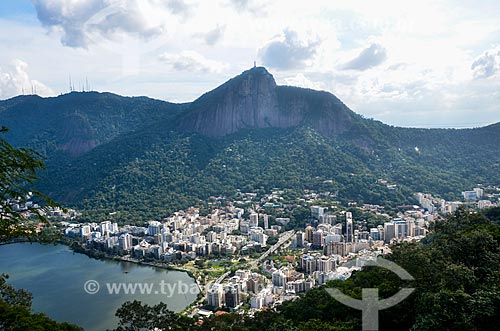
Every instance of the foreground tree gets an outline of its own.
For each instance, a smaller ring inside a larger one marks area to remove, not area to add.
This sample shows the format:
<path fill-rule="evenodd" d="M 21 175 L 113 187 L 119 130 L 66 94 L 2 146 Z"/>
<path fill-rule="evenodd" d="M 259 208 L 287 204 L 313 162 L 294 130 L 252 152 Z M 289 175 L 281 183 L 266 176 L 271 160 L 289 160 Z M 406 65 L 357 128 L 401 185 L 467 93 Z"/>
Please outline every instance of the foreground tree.
<path fill-rule="evenodd" d="M 18 238 L 26 238 L 31 241 L 37 239 L 44 233 L 40 231 L 40 225 L 47 225 L 48 222 L 45 216 L 45 208 L 56 205 L 51 199 L 39 192 L 31 188 L 37 179 L 37 171 L 44 168 L 42 155 L 30 149 L 22 148 L 15 148 L 0 136 L 0 244 Z M 7 132 L 7 128 L 3 127 L 0 130 L 0 134 Z"/>
<path fill-rule="evenodd" d="M 153 306 L 149 306 L 138 301 L 124 303 L 121 308 L 118 309 L 115 315 L 120 319 L 118 328 L 113 331 L 139 331 L 162 330 L 183 331 L 192 330 L 195 325 L 193 319 L 177 313 L 168 310 L 167 305 L 163 303 Z"/>
<path fill-rule="evenodd" d="M 83 331 L 83 329 L 77 326 L 66 323 L 60 323 L 51 319 L 44 314 L 40 313 L 32 314 L 31 309 L 32 295 L 28 292 L 24 290 L 18 290 L 6 283 L 8 276 L 3 273 L 0 277 L 0 330 L 19 331 Z"/>
<path fill-rule="evenodd" d="M 30 240 L 51 239 L 56 238 L 40 230 L 40 224 L 48 225 L 48 222 L 44 215 L 44 208 L 55 205 L 52 200 L 40 193 L 29 188 L 37 178 L 36 171 L 43 168 L 43 163 L 41 155 L 29 149 L 16 149 L 0 136 L 0 243 L 4 243 L 17 238 L 26 238 Z M 31 310 L 32 296 L 28 291 L 16 289 L 7 283 L 8 275 L 0 274 L 0 330 L 19 331 L 83 331 L 80 327 L 66 323 L 59 323 L 40 313 L 33 314 Z M 0 134 L 4 133 L 8 130 L 2 126 Z M 34 219 L 29 219 L 29 215 L 34 215 Z M 29 199 L 34 205 L 27 204 Z M 45 207 L 37 207 L 38 203 Z"/>

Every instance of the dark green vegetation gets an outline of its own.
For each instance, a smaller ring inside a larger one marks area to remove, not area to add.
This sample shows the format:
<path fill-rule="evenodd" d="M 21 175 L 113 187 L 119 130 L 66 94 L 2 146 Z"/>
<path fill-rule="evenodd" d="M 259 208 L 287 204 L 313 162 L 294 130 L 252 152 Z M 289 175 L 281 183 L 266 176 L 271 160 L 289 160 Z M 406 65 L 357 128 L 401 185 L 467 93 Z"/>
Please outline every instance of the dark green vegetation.
<path fill-rule="evenodd" d="M 276 187 L 299 191 L 305 188 L 339 192 L 339 201 L 353 200 L 390 206 L 413 202 L 412 193 L 418 191 L 433 193 L 447 199 L 458 198 L 459 193 L 480 183 L 494 185 L 500 183 L 500 125 L 460 130 L 395 128 L 357 115 L 329 93 L 297 88 L 276 86 L 268 72 L 260 68 L 246 72 L 190 104 L 172 104 L 146 98 L 126 98 L 106 93 L 76 93 L 45 99 L 34 96 L 23 96 L 0 102 L 0 124 L 11 128 L 7 138 L 14 146 L 30 146 L 47 156 L 46 171 L 38 188 L 67 207 L 76 207 L 89 219 L 98 221 L 109 217 L 110 212 L 117 221 L 135 221 L 159 218 L 213 195 L 233 195 L 236 189 L 264 192 Z M 232 132 L 215 137 L 203 135 L 208 126 Z M 393 189 L 377 182 L 381 177 L 398 186 Z"/>
<path fill-rule="evenodd" d="M 0 244 L 18 238 L 45 240 L 51 236 L 44 236 L 48 233 L 38 233 L 35 231 L 39 222 L 47 223 L 42 210 L 26 203 L 29 199 L 33 204 L 54 205 L 53 201 L 39 192 L 26 188 L 32 185 L 37 178 L 36 171 L 44 168 L 43 163 L 39 154 L 32 150 L 22 148 L 18 149 L 9 144 L 2 136 L 0 136 Z M 26 212 L 31 212 L 36 216 L 33 221 L 27 221 L 22 214 Z M 3 126 L 0 130 L 1 135 L 8 131 Z"/>
<path fill-rule="evenodd" d="M 16 149 L 0 137 L 0 245 L 15 239 L 40 240 L 46 241 L 55 239 L 55 236 L 44 232 L 36 233 L 35 230 L 39 222 L 46 224 L 48 223 L 40 209 L 25 204 L 29 189 L 36 179 L 36 171 L 43 168 L 43 163 L 38 153 L 24 148 Z M 31 313 L 32 295 L 24 290 L 17 290 L 7 283 L 8 275 L 0 273 L 0 330 L 22 331 L 26 330 L 43 331 L 77 331 L 82 329 L 76 326 L 65 323 L 59 323 L 40 313 L 35 314 Z M 36 203 L 43 203 L 47 205 L 53 205 L 52 201 L 44 195 L 33 190 L 30 199 Z M 23 212 L 31 212 L 36 215 L 34 222 L 27 220 L 23 216 Z M 7 129 L 3 127 L 0 130 L 0 134 L 6 133 Z"/>
<path fill-rule="evenodd" d="M 153 330 L 157 328 L 161 330 L 168 330 L 177 331 L 190 330 L 194 327 L 193 320 L 182 315 L 174 313 L 168 310 L 166 304 L 161 303 L 153 307 L 141 304 L 139 301 L 125 302 L 120 309 L 116 312 L 116 316 L 120 319 L 119 326 L 115 331 Z"/>
<path fill-rule="evenodd" d="M 0 330 L 21 331 L 29 330 L 36 331 L 83 331 L 82 328 L 66 323 L 59 323 L 49 318 L 45 315 L 40 313 L 33 314 L 31 311 L 31 303 L 32 297 L 29 292 L 15 289 L 5 281 L 9 278 L 3 274 L 0 277 Z"/>
<path fill-rule="evenodd" d="M 500 207 L 488 211 L 483 215 L 461 209 L 444 221 L 437 223 L 432 233 L 423 242 L 395 246 L 391 255 L 385 256 L 409 272 L 416 279 L 405 284 L 393 273 L 385 269 L 369 267 L 355 273 L 347 281 L 332 281 L 325 287 L 334 287 L 355 298 L 361 298 L 362 288 L 379 288 L 380 297 L 390 297 L 402 287 L 414 287 L 414 293 L 398 305 L 380 312 L 380 330 L 412 330 L 416 331 L 451 330 L 497 330 L 500 313 L 500 227 Z M 258 312 L 254 318 L 244 317 L 238 314 L 229 314 L 205 320 L 202 326 L 197 326 L 195 321 L 166 313 L 163 306 L 149 307 L 136 303 L 124 305 L 118 313 L 122 327 L 116 330 L 138 330 L 142 327 L 156 326 L 156 311 L 162 316 L 161 328 L 165 329 L 169 326 L 176 330 L 246 330 L 250 331 L 271 330 L 307 331 L 311 330 L 352 331 L 361 329 L 361 312 L 344 306 L 329 296 L 323 286 L 312 290 L 297 300 L 285 303 L 275 311 Z"/>

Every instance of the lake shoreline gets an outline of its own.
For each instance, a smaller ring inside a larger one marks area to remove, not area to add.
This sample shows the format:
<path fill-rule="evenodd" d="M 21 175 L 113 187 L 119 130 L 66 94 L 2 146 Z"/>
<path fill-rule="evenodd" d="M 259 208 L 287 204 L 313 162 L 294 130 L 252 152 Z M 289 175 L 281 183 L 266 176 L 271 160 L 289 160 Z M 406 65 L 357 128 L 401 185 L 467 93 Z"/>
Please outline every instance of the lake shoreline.
<path fill-rule="evenodd" d="M 115 314 L 124 302 L 137 300 L 150 306 L 165 303 L 171 311 L 180 313 L 197 301 L 199 290 L 198 284 L 186 271 L 176 268 L 135 261 L 124 258 L 92 258 L 76 252 L 62 242 L 47 244 L 20 242 L 15 245 L 3 245 L 0 249 L 0 270 L 10 275 L 9 283 L 18 288 L 23 288 L 33 294 L 33 311 L 43 313 L 55 320 L 79 325 L 90 331 L 98 331 L 116 328 L 117 318 Z M 124 284 L 129 288 L 136 288 L 135 284 L 143 284 L 129 293 L 125 290 L 109 292 L 109 284 Z M 85 286 L 91 280 L 101 285 L 101 290 L 91 293 L 87 291 Z M 164 292 L 162 284 L 173 284 L 166 289 L 170 292 Z M 185 287 L 189 293 L 178 292 Z M 150 290 L 144 284 L 152 284 Z"/>
<path fill-rule="evenodd" d="M 126 262 L 133 263 L 139 265 L 152 267 L 162 269 L 169 271 L 174 271 L 186 273 L 196 284 L 199 290 L 199 293 L 196 299 L 189 305 L 184 308 L 181 313 L 185 312 L 194 305 L 198 303 L 205 295 L 204 291 L 204 287 L 199 281 L 197 276 L 190 270 L 180 267 L 169 265 L 163 263 L 143 261 L 138 260 L 134 258 L 114 255 L 110 255 L 103 252 L 98 252 L 103 254 L 96 255 L 97 252 L 93 250 L 84 248 L 79 244 L 77 243 L 79 249 L 75 249 L 74 244 L 73 246 L 74 241 L 70 244 L 68 241 L 58 240 L 58 243 L 67 246 L 72 252 L 85 255 L 90 258 L 97 260 L 109 260 L 119 262 Z"/>
<path fill-rule="evenodd" d="M 190 304 L 183 309 L 181 313 L 185 312 L 200 301 L 205 296 L 204 287 L 200 282 L 192 270 L 176 266 L 168 265 L 164 263 L 141 261 L 130 257 L 126 257 L 115 255 L 110 255 L 103 252 L 97 252 L 94 250 L 84 248 L 77 242 L 63 237 L 55 241 L 46 242 L 38 240 L 31 241 L 25 238 L 15 239 L 8 242 L 0 243 L 0 247 L 2 246 L 14 244 L 25 243 L 47 245 L 63 245 L 69 248 L 73 253 L 82 254 L 92 259 L 105 261 L 104 260 L 119 262 L 127 262 L 139 265 L 152 267 L 162 269 L 169 271 L 174 271 L 186 273 L 197 285 L 199 290 L 199 293 L 196 299 Z M 76 250 L 75 243 L 78 247 Z"/>

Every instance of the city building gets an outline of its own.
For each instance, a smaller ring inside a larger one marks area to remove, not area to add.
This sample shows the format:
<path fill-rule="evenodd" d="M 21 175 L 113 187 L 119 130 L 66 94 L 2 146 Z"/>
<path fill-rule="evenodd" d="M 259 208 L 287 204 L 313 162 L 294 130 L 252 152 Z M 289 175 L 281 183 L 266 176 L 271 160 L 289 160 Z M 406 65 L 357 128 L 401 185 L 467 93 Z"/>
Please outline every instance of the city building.
<path fill-rule="evenodd" d="M 319 220 L 324 214 L 326 208 L 318 206 L 311 206 L 311 216 L 314 218 Z"/>
<path fill-rule="evenodd" d="M 346 218 L 346 242 L 348 242 L 350 243 L 354 241 L 354 227 L 353 223 L 352 214 L 351 212 L 346 212 L 345 216 Z"/>
<path fill-rule="evenodd" d="M 222 285 L 220 284 L 212 284 L 212 286 L 208 289 L 207 293 L 207 297 L 208 305 L 211 306 L 216 307 L 220 307 L 224 305 L 225 297 L 224 289 Z"/>

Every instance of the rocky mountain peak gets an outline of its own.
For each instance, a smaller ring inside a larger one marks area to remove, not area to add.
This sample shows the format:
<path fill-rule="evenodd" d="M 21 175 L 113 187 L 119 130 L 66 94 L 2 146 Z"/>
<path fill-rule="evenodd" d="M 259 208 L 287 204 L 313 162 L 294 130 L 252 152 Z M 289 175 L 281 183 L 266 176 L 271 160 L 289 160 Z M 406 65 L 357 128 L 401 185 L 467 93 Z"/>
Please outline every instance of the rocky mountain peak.
<path fill-rule="evenodd" d="M 335 97 L 331 93 L 277 85 L 272 75 L 263 67 L 254 67 L 231 79 L 217 88 L 203 95 L 191 104 L 189 110 L 179 119 L 178 128 L 182 131 L 190 131 L 213 137 L 229 135 L 243 129 L 267 128 L 271 127 L 280 128 L 293 127 L 305 122 L 325 134 L 335 134 L 344 132 L 350 125 L 352 112 Z"/>

